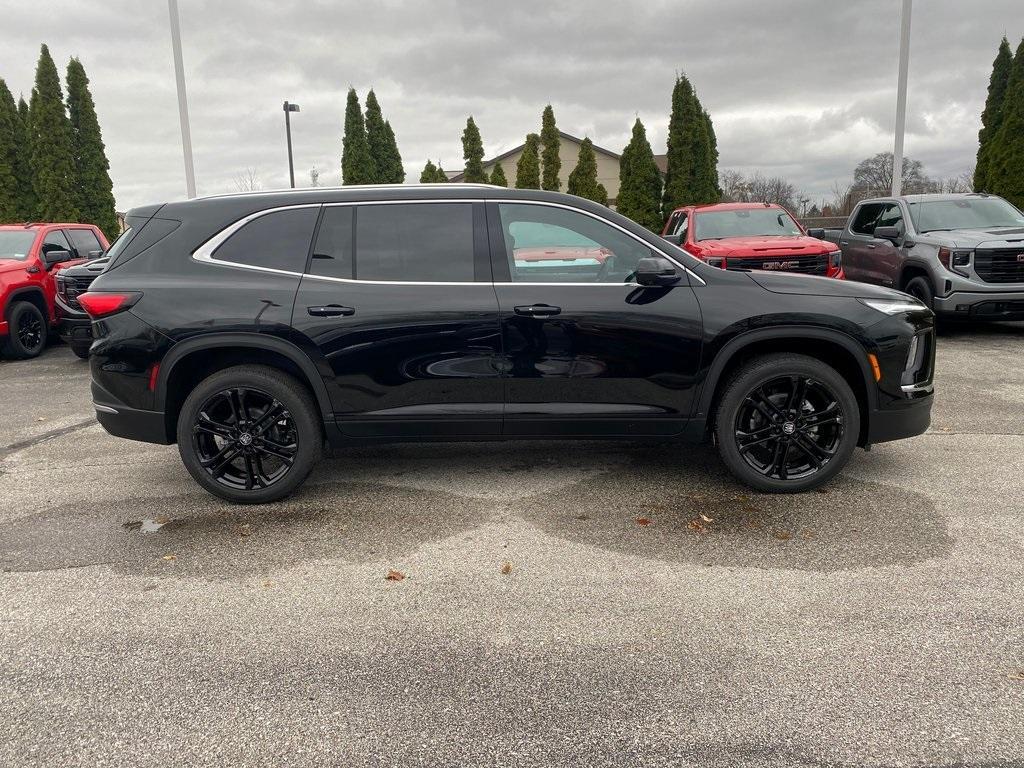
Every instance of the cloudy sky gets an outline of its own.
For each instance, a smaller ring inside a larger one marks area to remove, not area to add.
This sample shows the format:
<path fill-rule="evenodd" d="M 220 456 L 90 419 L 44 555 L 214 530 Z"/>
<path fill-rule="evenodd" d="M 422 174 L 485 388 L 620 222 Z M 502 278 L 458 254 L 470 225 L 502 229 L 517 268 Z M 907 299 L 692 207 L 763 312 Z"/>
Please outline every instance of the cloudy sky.
<path fill-rule="evenodd" d="M 900 0 L 831 0 L 619 2 L 420 0 L 221 1 L 179 0 L 198 192 L 204 194 L 236 190 L 237 178 L 252 168 L 264 188 L 288 186 L 282 103 L 286 98 L 302 106 L 292 123 L 297 183 L 306 185 L 315 164 L 324 184 L 340 184 L 341 129 L 346 91 L 374 89 L 396 133 L 407 172 L 414 182 L 428 156 L 450 170 L 462 167 L 460 135 L 468 114 L 480 125 L 488 157 L 519 144 L 528 131 L 538 131 L 543 105 L 553 103 L 559 127 L 621 152 L 636 114 L 644 121 L 656 152 L 664 152 L 670 95 L 676 70 L 688 74 L 715 123 L 723 168 L 783 175 L 816 200 L 829 196 L 835 181 L 848 179 L 858 159 L 892 148 Z M 78 56 L 87 70 L 103 129 L 118 208 L 185 196 L 166 0 L 44 0 L 43 4 L 1 0 L 0 77 L 28 98 L 41 41 L 48 44 L 62 72 L 70 56 Z M 913 17 L 906 151 L 936 177 L 956 175 L 973 168 L 977 131 L 992 60 L 1003 33 L 1016 45 L 1024 33 L 1021 0 L 916 0 Z"/>

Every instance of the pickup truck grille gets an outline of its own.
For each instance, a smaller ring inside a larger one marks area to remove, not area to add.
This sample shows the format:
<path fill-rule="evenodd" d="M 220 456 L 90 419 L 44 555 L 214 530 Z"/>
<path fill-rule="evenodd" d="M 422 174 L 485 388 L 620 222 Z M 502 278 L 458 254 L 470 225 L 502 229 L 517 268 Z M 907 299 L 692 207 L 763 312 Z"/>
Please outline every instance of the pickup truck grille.
<path fill-rule="evenodd" d="M 976 249 L 975 254 L 975 271 L 982 280 L 992 283 L 1011 283 L 1024 282 L 1024 247 L 1005 249 Z"/>
<path fill-rule="evenodd" d="M 81 294 L 86 292 L 97 275 L 83 275 L 72 277 L 58 273 L 56 277 L 56 287 L 57 293 L 63 303 L 75 310 L 84 312 L 77 298 Z"/>
<path fill-rule="evenodd" d="M 826 275 L 828 268 L 828 254 L 817 255 L 787 256 L 783 257 L 777 256 L 750 257 L 740 258 L 728 257 L 727 262 L 727 268 L 738 268 L 756 270 L 783 271 L 817 275 Z"/>

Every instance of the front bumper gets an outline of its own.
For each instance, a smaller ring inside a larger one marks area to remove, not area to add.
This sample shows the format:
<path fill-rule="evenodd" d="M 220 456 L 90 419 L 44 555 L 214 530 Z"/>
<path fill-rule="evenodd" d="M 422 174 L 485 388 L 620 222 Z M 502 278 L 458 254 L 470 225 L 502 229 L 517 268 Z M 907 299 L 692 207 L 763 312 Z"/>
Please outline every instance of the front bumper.
<path fill-rule="evenodd" d="M 93 339 L 92 330 L 92 321 L 87 315 L 71 316 L 64 314 L 58 327 L 58 334 L 66 343 L 76 345 L 90 345 Z"/>
<path fill-rule="evenodd" d="M 936 296 L 934 300 L 934 308 L 937 313 L 973 319 L 1010 320 L 1024 319 L 1024 286 L 1015 289 L 998 291 L 967 291 L 955 290 L 945 297 Z"/>
<path fill-rule="evenodd" d="M 919 394 L 907 400 L 890 403 L 887 407 L 873 410 L 869 416 L 869 427 L 867 437 L 867 444 L 886 442 L 921 435 L 927 430 L 930 424 L 930 415 L 934 397 L 932 391 L 925 394 Z"/>

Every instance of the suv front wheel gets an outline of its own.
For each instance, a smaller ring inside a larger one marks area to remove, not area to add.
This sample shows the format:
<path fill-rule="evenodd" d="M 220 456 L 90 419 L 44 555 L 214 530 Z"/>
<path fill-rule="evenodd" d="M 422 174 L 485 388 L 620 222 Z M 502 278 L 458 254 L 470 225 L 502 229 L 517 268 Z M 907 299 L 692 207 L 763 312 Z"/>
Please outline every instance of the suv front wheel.
<path fill-rule="evenodd" d="M 212 493 L 235 503 L 268 503 L 284 498 L 300 485 L 320 458 L 323 442 L 319 411 L 308 390 L 290 375 L 268 366 L 247 365 L 225 369 L 206 378 L 188 396 L 179 414 L 177 430 L 178 447 L 183 463 L 198 483 Z"/>
<path fill-rule="evenodd" d="M 846 380 L 834 369 L 817 359 L 797 354 L 780 354 L 755 358 L 736 371 L 727 384 L 717 411 L 715 434 L 721 457 L 730 470 L 738 479 L 757 490 L 769 492 L 800 492 L 820 486 L 842 470 L 856 446 L 860 425 L 860 415 L 857 400 Z"/>

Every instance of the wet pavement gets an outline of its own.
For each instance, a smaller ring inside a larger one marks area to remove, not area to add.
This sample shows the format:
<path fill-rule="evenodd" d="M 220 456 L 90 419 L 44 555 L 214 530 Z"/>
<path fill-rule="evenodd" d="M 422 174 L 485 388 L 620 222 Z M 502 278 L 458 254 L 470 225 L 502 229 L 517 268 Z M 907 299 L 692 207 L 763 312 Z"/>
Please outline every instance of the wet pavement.
<path fill-rule="evenodd" d="M 0 765 L 324 765 L 423 765 L 998 766 L 1024 763 L 1024 323 L 949 329 L 939 340 L 936 406 L 928 435 L 856 453 L 847 470 L 822 493 L 780 497 L 753 493 L 733 482 L 712 451 L 662 444 L 536 442 L 389 446 L 354 450 L 322 463 L 299 494 L 279 505 L 234 508 L 203 493 L 180 464 L 176 449 L 116 440 L 90 421 L 87 367 L 60 345 L 34 361 L 0 364 Z"/>

